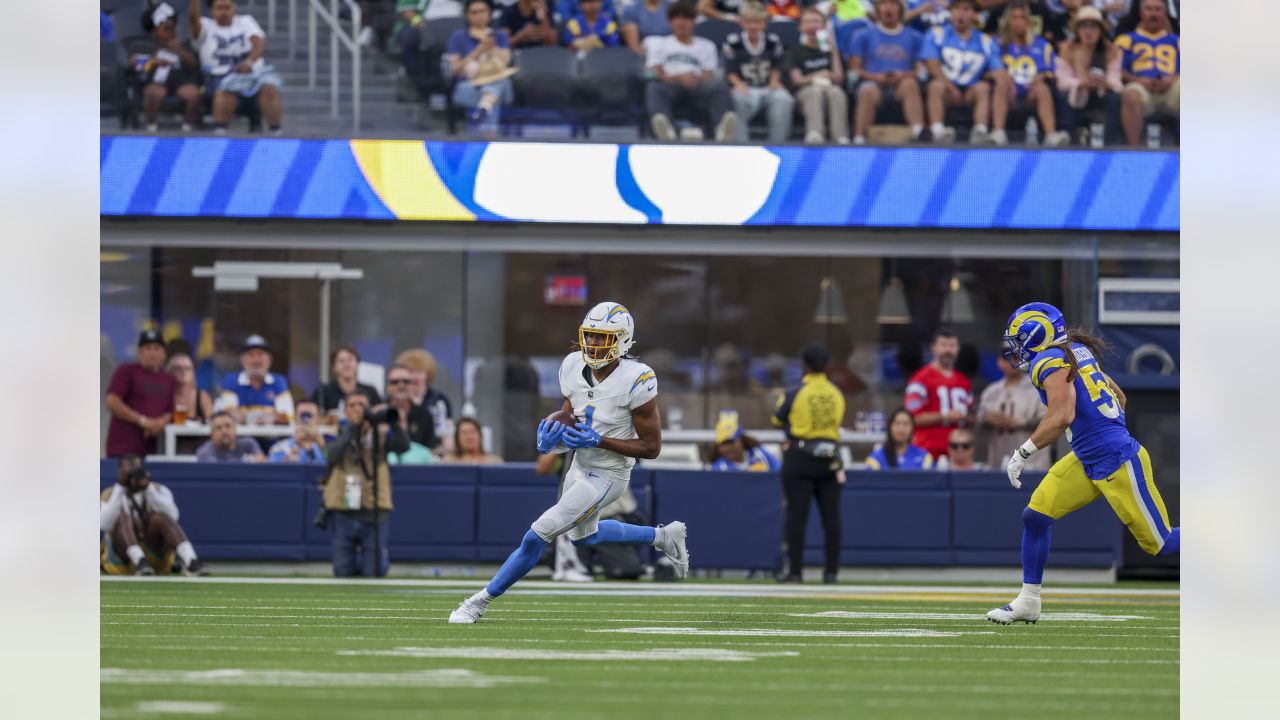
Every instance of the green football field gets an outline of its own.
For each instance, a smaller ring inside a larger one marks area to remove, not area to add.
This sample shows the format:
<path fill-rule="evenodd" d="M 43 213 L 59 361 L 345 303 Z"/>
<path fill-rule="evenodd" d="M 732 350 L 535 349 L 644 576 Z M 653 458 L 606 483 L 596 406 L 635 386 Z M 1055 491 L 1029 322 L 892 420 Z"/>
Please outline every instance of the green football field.
<path fill-rule="evenodd" d="M 101 705 L 103 718 L 191 717 L 300 719 L 493 718 L 897 718 L 1170 718 L 1178 716 L 1179 600 L 1176 587 L 1139 585 L 1048 590 L 1043 619 L 1035 625 L 996 626 L 983 620 L 983 612 L 1010 599 L 1013 588 L 903 585 L 778 586 L 770 583 L 602 583 L 574 586 L 535 581 L 523 583 L 495 602 L 477 625 L 448 625 L 445 617 L 479 582 L 412 580 L 345 583 L 319 579 L 126 579 L 101 583 Z"/>

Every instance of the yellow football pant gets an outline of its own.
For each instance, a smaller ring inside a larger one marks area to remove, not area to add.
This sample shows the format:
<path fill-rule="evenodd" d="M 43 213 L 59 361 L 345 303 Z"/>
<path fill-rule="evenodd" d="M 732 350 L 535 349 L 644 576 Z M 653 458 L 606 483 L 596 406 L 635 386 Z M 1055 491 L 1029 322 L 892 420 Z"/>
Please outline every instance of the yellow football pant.
<path fill-rule="evenodd" d="M 1102 480 L 1091 480 L 1073 451 L 1054 464 L 1032 496 L 1029 505 L 1030 509 L 1056 519 L 1063 517 L 1091 503 L 1100 496 L 1105 497 L 1122 523 L 1126 525 L 1144 551 L 1155 556 L 1159 553 L 1170 533 L 1170 525 L 1165 505 L 1155 484 L 1148 453 L 1140 447 L 1138 455 L 1124 464 L 1111 476 Z"/>

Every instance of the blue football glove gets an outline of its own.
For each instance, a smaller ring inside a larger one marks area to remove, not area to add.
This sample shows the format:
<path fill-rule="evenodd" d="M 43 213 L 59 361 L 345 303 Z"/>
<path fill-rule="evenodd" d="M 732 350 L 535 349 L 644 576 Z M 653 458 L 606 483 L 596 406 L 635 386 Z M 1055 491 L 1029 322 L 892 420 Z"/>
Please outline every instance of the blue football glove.
<path fill-rule="evenodd" d="M 595 448 L 599 446 L 602 440 L 601 435 L 589 426 L 580 423 L 575 427 L 566 429 L 564 433 L 564 442 L 565 446 L 571 449 L 578 449 Z"/>
<path fill-rule="evenodd" d="M 546 454 L 557 446 L 566 433 L 567 429 L 564 425 L 557 421 L 550 421 L 543 419 L 539 424 L 537 431 L 537 451 L 541 454 Z"/>

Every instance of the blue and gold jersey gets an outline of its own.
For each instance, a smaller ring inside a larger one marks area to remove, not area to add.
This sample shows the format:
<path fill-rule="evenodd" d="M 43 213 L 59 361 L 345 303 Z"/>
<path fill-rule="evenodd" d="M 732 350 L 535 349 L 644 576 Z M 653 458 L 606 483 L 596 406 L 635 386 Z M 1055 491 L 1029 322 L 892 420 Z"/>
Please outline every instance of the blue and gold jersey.
<path fill-rule="evenodd" d="M 1180 74 L 1180 43 L 1178 35 L 1163 31 L 1157 34 L 1149 34 L 1140 28 L 1133 32 L 1119 36 L 1115 41 L 1116 46 L 1123 51 L 1122 65 L 1124 70 L 1136 76 L 1146 78 L 1160 78 Z"/>
<path fill-rule="evenodd" d="M 1078 343 L 1071 343 L 1069 349 L 1073 353 L 1080 371 L 1073 381 L 1076 394 L 1075 416 L 1067 431 L 1067 437 L 1073 451 L 1090 479 L 1102 480 L 1111 476 L 1125 463 L 1138 453 L 1140 446 L 1128 433 L 1124 413 L 1096 359 L 1087 347 Z M 1043 402 L 1048 402 L 1043 386 L 1046 379 L 1056 371 L 1069 372 L 1071 367 L 1065 355 L 1069 348 L 1059 346 L 1049 348 L 1033 357 L 1029 375 Z"/>
<path fill-rule="evenodd" d="M 1012 79 L 1019 97 L 1025 96 L 1037 76 L 1043 73 L 1052 73 L 1054 66 L 1054 51 L 1051 45 L 1041 37 L 1036 36 L 1030 45 L 1012 43 L 1002 47 L 1002 57 L 1004 64 Z"/>

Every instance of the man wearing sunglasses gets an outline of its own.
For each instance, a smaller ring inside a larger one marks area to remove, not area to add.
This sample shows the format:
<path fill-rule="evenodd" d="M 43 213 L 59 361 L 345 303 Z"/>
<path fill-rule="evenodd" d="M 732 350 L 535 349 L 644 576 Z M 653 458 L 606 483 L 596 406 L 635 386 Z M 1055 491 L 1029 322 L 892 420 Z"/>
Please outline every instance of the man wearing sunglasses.
<path fill-rule="evenodd" d="M 426 404 L 414 404 L 411 386 L 412 380 L 412 372 L 407 366 L 396 364 L 388 370 L 386 382 L 386 395 L 389 406 L 397 409 L 404 420 L 403 424 L 411 441 L 430 449 L 438 448 L 442 444 L 435 431 L 434 420 Z"/>
<path fill-rule="evenodd" d="M 937 469 L 955 471 L 970 471 L 985 470 L 987 466 L 974 462 L 975 454 L 976 440 L 973 432 L 966 428 L 957 428 L 948 435 L 948 455 L 941 458 Z"/>

